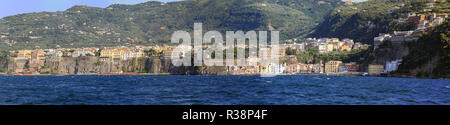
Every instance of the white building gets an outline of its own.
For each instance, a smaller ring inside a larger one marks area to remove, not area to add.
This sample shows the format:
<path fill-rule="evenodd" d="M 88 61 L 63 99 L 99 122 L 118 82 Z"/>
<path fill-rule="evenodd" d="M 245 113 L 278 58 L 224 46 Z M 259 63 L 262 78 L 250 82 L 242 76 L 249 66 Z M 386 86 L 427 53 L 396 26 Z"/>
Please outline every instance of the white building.
<path fill-rule="evenodd" d="M 95 53 L 94 53 L 90 51 L 85 51 L 79 50 L 81 51 L 75 51 L 72 53 L 72 57 L 88 56 L 90 55 L 91 56 L 95 56 Z"/>
<path fill-rule="evenodd" d="M 396 59 L 398 60 L 390 61 L 386 62 L 385 71 L 385 72 L 389 73 L 390 72 L 396 71 L 398 70 L 398 66 L 401 64 L 402 60 L 403 59 Z"/>
<path fill-rule="evenodd" d="M 326 43 L 322 43 L 318 45 L 318 49 L 320 53 L 326 53 L 327 51 L 327 44 Z"/>
<path fill-rule="evenodd" d="M 389 40 L 392 36 L 390 34 L 386 34 L 382 33 L 380 34 L 379 35 L 379 36 L 374 38 L 374 50 L 376 50 L 377 49 L 379 45 L 381 45 L 382 42 L 386 40 Z"/>

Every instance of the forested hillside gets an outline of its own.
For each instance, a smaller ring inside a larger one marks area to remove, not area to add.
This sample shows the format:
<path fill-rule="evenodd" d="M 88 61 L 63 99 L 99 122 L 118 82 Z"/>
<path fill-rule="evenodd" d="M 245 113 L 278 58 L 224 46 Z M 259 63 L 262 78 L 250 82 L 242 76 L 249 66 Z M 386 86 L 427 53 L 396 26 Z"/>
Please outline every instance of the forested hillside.
<path fill-rule="evenodd" d="M 394 19 L 398 18 L 401 14 L 405 14 L 409 12 L 417 11 L 423 8 L 427 2 L 427 0 L 369 0 L 365 2 L 357 3 L 350 5 L 346 5 L 338 8 L 333 11 L 326 17 L 324 22 L 319 25 L 315 30 L 315 32 L 309 36 L 314 37 L 328 37 L 349 38 L 354 39 L 361 42 L 371 44 L 373 43 L 373 38 L 379 35 L 379 33 L 387 33 L 393 30 L 395 27 L 390 24 Z"/>
<path fill-rule="evenodd" d="M 439 26 L 432 32 L 422 37 L 416 42 L 410 43 L 408 46 L 410 50 L 409 55 L 403 58 L 403 64 L 400 65 L 398 73 L 405 74 L 416 77 L 423 77 L 446 78 L 450 78 L 450 45 L 449 18 L 443 24 Z"/>
<path fill-rule="evenodd" d="M 265 0 L 187 0 L 185 1 L 165 3 L 159 2 L 150 2 L 134 5 L 112 5 L 106 8 L 101 8 L 82 6 L 75 6 L 65 11 L 59 12 L 46 12 L 22 14 L 13 16 L 6 17 L 0 20 L 0 49 L 48 48 L 63 47 L 95 47 L 125 45 L 125 46 L 142 45 L 168 44 L 172 33 L 177 30 L 182 30 L 191 31 L 195 22 L 203 23 L 205 30 L 231 31 L 240 30 L 281 30 L 281 40 L 304 36 L 308 35 L 315 26 L 322 21 L 324 16 L 343 3 L 339 0 Z"/>

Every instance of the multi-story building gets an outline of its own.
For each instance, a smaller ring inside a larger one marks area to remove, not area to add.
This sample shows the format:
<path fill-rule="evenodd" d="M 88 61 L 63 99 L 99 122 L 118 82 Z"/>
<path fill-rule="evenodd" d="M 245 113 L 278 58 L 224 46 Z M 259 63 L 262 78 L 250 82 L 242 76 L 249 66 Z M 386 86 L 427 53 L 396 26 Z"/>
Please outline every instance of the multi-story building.
<path fill-rule="evenodd" d="M 347 66 L 348 72 L 359 72 L 360 67 L 359 66 L 358 64 L 354 63 L 346 63 L 348 64 L 344 64 Z"/>
<path fill-rule="evenodd" d="M 134 58 L 140 58 L 145 56 L 145 52 L 141 50 L 136 50 L 138 51 L 128 51 L 124 53 L 123 52 L 123 56 L 122 59 L 125 60 L 131 59 Z"/>
<path fill-rule="evenodd" d="M 72 57 L 87 56 L 95 56 L 95 52 L 99 50 L 97 49 L 77 49 L 72 53 Z"/>
<path fill-rule="evenodd" d="M 383 65 L 373 64 L 369 64 L 368 70 L 368 74 L 372 76 L 376 76 L 381 74 L 381 72 L 382 74 L 384 70 L 384 66 Z"/>
<path fill-rule="evenodd" d="M 325 66 L 325 72 L 328 73 L 335 73 L 339 72 L 339 68 L 342 64 L 342 61 L 330 61 L 326 63 Z"/>
<path fill-rule="evenodd" d="M 20 58 L 27 59 L 31 59 L 32 54 L 32 50 L 18 50 L 17 57 Z"/>
<path fill-rule="evenodd" d="M 318 46 L 319 53 L 324 53 L 328 52 L 328 49 L 326 48 L 328 48 L 326 43 L 320 43 Z"/>
<path fill-rule="evenodd" d="M 105 48 L 101 51 L 100 56 L 101 57 L 105 57 L 113 59 L 124 59 L 123 56 L 124 58 L 124 54 L 129 52 L 131 50 L 127 48 L 115 48 L 111 49 L 107 48 Z"/>
<path fill-rule="evenodd" d="M 338 50 L 345 51 L 351 51 L 351 46 L 348 44 L 344 44 L 338 48 L 340 49 Z"/>

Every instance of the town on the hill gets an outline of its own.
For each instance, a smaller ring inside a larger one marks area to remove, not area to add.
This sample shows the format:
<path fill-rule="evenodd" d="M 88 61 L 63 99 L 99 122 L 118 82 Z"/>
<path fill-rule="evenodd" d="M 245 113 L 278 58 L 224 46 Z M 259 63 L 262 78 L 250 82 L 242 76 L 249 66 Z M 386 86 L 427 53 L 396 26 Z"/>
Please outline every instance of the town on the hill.
<path fill-rule="evenodd" d="M 373 46 L 349 39 L 329 38 L 312 38 L 294 39 L 286 40 L 283 44 L 279 45 L 280 52 L 278 56 L 280 57 L 280 63 L 267 66 L 256 65 L 250 66 L 223 66 L 179 69 L 170 65 L 171 52 L 175 51 L 176 46 L 170 45 L 140 46 L 124 46 L 96 48 L 97 47 L 83 48 L 26 49 L 10 51 L 8 56 L 9 60 L 7 68 L 5 72 L 12 75 L 101 75 L 115 75 L 146 74 L 150 73 L 159 74 L 191 74 L 193 69 L 196 74 L 212 74 L 235 75 L 251 75 L 269 72 L 280 74 L 316 74 L 339 75 L 367 75 L 376 76 L 386 74 L 396 71 L 402 62 L 401 58 L 390 60 L 377 64 L 372 63 L 366 64 L 357 61 L 364 60 L 364 56 L 350 61 L 334 59 L 320 60 L 311 61 L 311 59 L 306 61 L 301 59 L 302 55 L 297 53 L 312 53 L 318 55 L 326 55 L 332 53 L 342 53 L 361 52 L 369 49 L 377 50 L 387 41 L 393 44 L 402 44 L 417 40 L 426 33 L 431 31 L 437 26 L 443 23 L 448 17 L 448 13 L 427 13 L 437 5 L 434 3 L 427 3 L 427 9 L 423 9 L 421 13 L 405 13 L 399 18 L 392 21 L 396 26 L 409 27 L 409 30 L 395 31 L 388 33 L 380 33 L 378 37 L 373 38 L 374 42 Z M 249 58 L 246 60 L 259 60 L 259 58 Z M 400 7 L 393 7 L 388 13 Z M 351 5 L 351 2 L 345 3 Z M 207 48 L 207 45 L 201 46 Z"/>

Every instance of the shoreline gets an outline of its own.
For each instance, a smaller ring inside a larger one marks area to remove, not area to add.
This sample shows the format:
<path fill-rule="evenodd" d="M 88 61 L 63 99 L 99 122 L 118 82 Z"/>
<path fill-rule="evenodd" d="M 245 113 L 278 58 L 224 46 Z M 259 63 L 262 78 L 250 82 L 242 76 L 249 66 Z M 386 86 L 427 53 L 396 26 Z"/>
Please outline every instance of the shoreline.
<path fill-rule="evenodd" d="M 223 74 L 219 75 L 215 74 L 211 75 L 176 75 L 168 73 L 146 73 L 126 74 L 128 73 L 122 74 L 70 74 L 66 75 L 62 74 L 33 74 L 29 75 L 19 74 L 12 74 L 0 73 L 0 76 L 258 76 L 261 74 Z M 297 74 L 277 74 L 280 76 L 349 76 L 370 77 L 375 77 L 396 78 L 402 78 L 423 79 L 437 79 L 450 80 L 450 78 L 426 78 L 416 77 L 405 75 L 389 75 L 369 76 L 370 75 L 365 76 L 360 74 L 355 74 L 335 73 L 301 73 Z"/>

